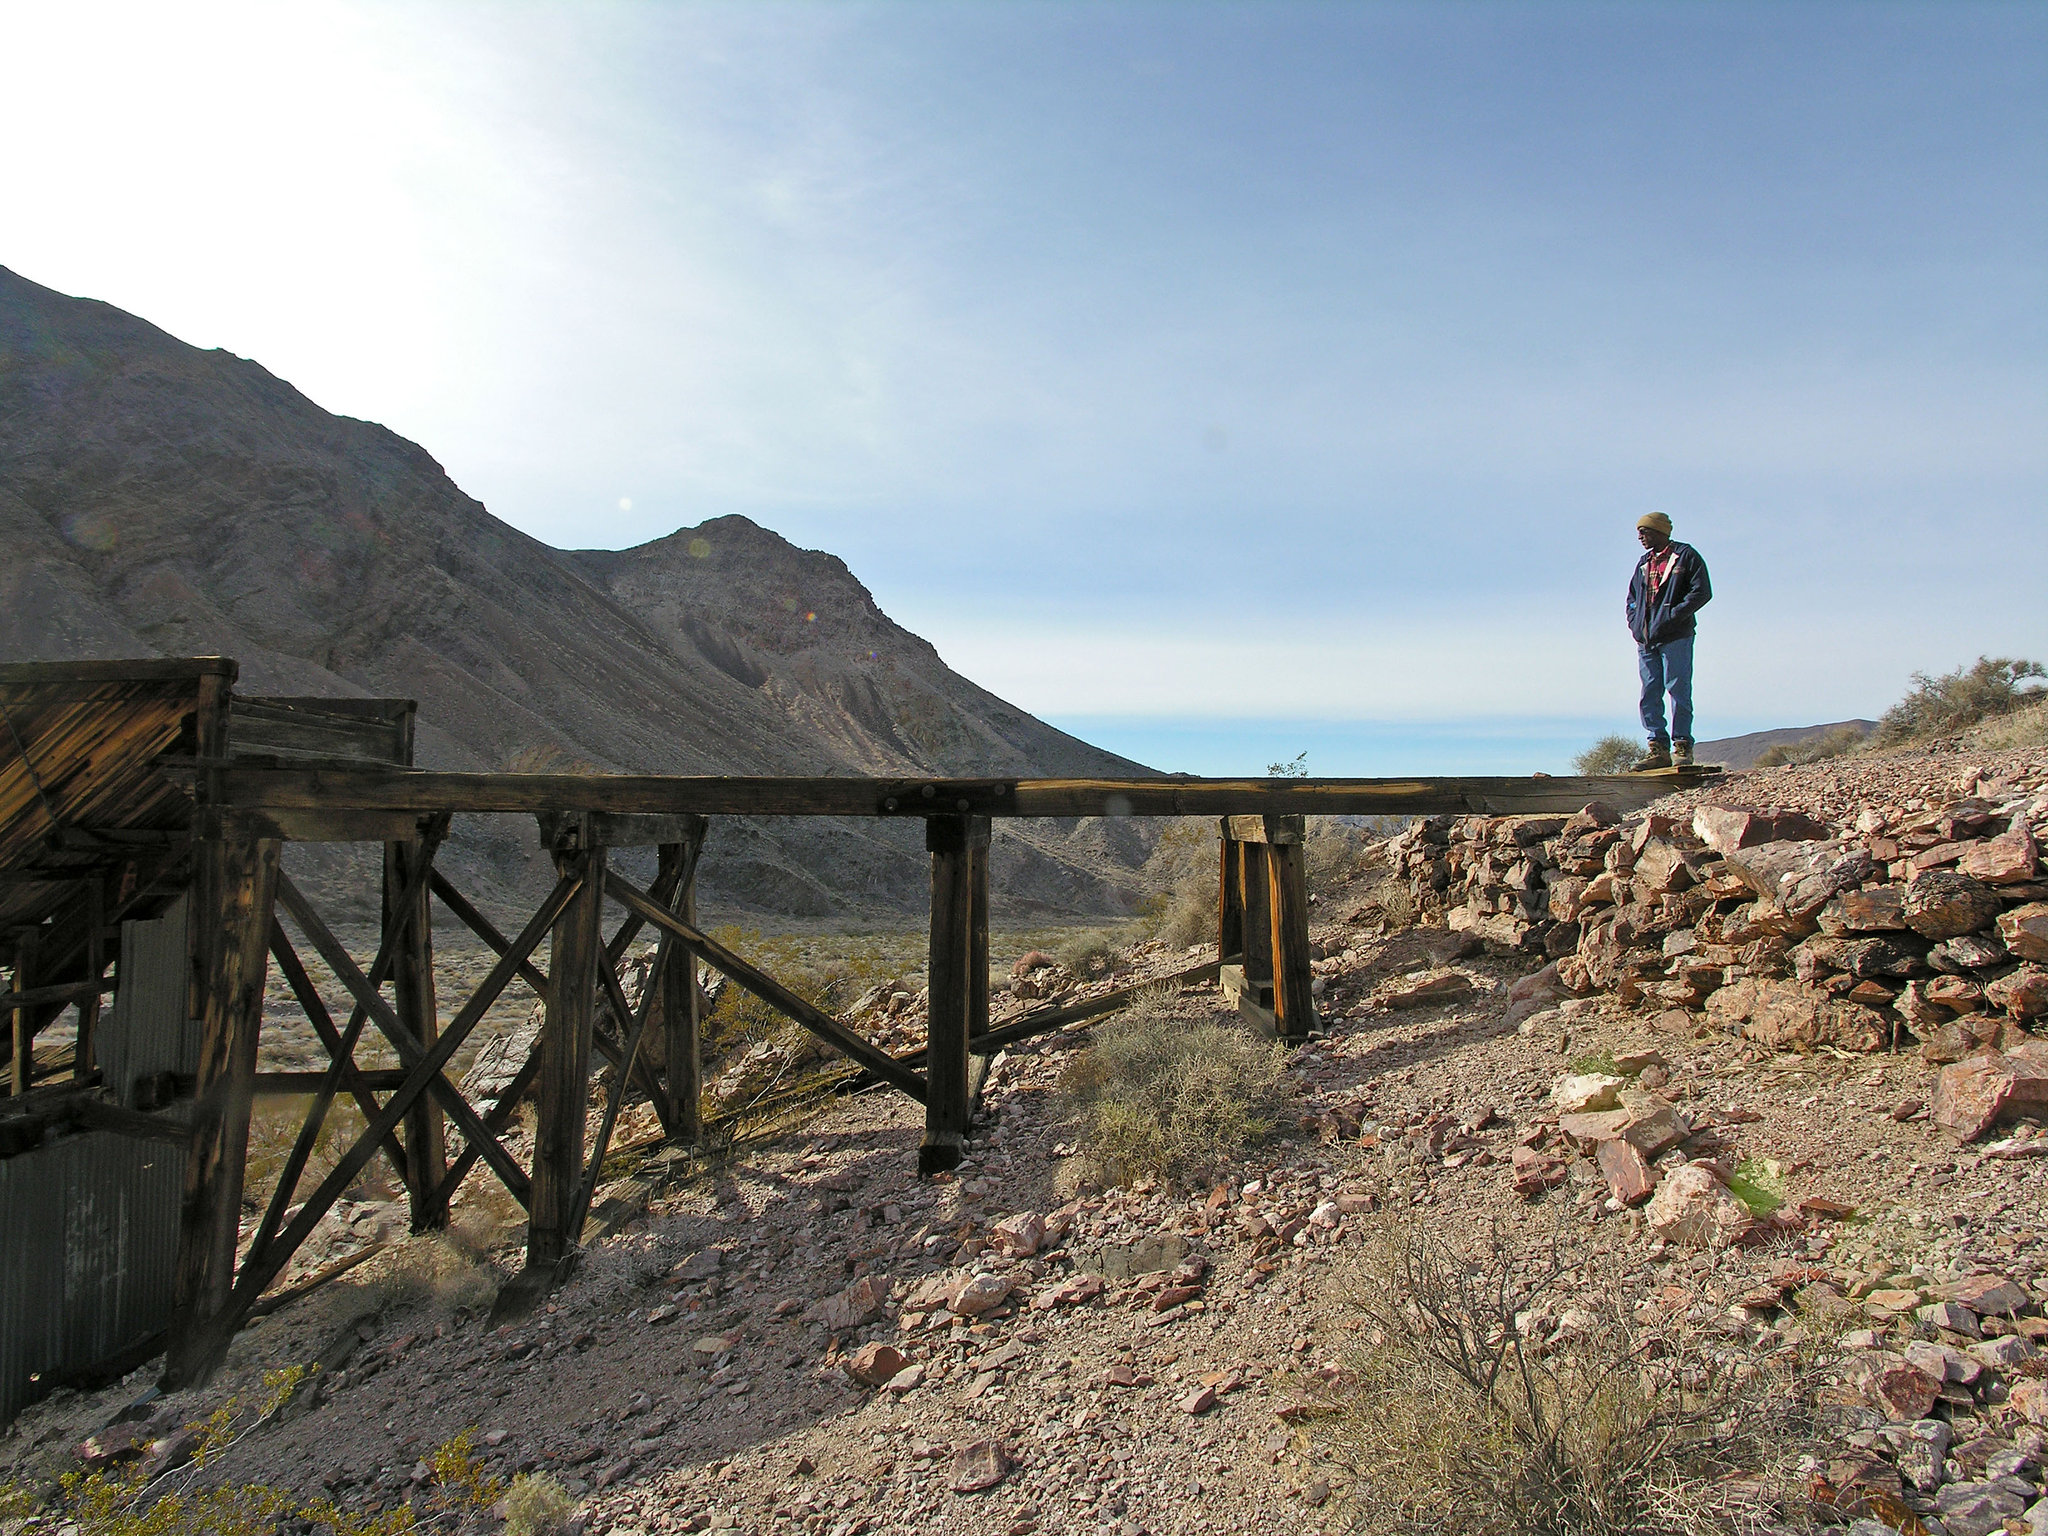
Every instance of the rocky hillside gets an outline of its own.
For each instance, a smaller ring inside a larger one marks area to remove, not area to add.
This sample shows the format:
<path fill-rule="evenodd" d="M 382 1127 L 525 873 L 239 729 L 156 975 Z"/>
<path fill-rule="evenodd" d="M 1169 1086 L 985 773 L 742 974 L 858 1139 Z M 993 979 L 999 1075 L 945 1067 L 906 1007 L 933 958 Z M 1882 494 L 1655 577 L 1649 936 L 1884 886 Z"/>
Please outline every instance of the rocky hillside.
<path fill-rule="evenodd" d="M 629 552 L 560 552 L 517 532 L 462 492 L 424 450 L 378 425 L 330 414 L 252 361 L 189 346 L 112 305 L 62 296 L 0 268 L 0 534 L 11 554 L 0 573 L 0 658 L 17 659 L 223 654 L 239 658 L 246 692 L 408 696 L 420 700 L 419 762 L 428 767 L 704 773 L 1130 774 L 1139 768 L 1055 730 L 952 673 L 928 644 L 889 621 L 841 562 L 791 545 L 741 518 L 724 518 Z M 921 901 L 924 859 L 914 828 L 815 824 L 723 826 L 705 869 L 707 896 L 755 909 L 815 916 L 901 908 Z M 995 879 L 1011 903 L 1041 910 L 1116 910 L 1127 904 L 1137 846 L 1089 828 L 1035 828 L 1003 838 Z M 472 877 L 507 893 L 539 879 L 530 826 L 471 833 L 453 855 Z"/>

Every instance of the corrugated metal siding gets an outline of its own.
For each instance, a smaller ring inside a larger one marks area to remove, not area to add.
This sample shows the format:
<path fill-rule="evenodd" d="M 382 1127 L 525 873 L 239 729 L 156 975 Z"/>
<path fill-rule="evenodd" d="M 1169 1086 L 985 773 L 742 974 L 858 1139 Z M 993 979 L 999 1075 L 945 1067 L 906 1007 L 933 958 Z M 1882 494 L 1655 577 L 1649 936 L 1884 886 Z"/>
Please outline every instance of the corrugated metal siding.
<path fill-rule="evenodd" d="M 198 1024 L 188 1016 L 189 972 L 186 918 L 189 898 L 182 896 L 159 919 L 122 923 L 119 987 L 96 1036 L 96 1051 L 107 1089 L 128 1107 L 134 1104 L 133 1085 L 138 1078 L 165 1072 L 196 1073 L 199 1054 Z"/>
<path fill-rule="evenodd" d="M 0 1423 L 41 1395 L 37 1376 L 89 1367 L 162 1331 L 170 1321 L 185 1159 L 183 1148 L 100 1132 L 71 1136 L 0 1163 Z M 197 1070 L 197 1025 L 188 1018 L 186 899 L 181 897 L 162 918 L 122 924 L 120 987 L 100 1026 L 99 1051 L 107 1087 L 129 1103 L 137 1076 Z"/>
<path fill-rule="evenodd" d="M 90 1366 L 163 1330 L 170 1320 L 185 1153 L 182 1148 L 97 1132 L 68 1138 L 0 1163 L 0 1303 L 0 1421 L 41 1395 L 36 1376 Z"/>

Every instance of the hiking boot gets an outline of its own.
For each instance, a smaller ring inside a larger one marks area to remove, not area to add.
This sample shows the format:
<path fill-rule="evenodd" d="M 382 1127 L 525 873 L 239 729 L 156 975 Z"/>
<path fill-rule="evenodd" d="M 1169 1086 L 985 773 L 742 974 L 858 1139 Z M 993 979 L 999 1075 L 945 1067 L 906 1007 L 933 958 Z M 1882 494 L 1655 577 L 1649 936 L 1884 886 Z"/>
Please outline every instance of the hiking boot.
<path fill-rule="evenodd" d="M 1673 739 L 1669 761 L 1674 767 L 1687 768 L 1694 766 L 1694 743 L 1686 739 Z"/>
<path fill-rule="evenodd" d="M 1653 738 L 1649 740 L 1647 753 L 1631 765 L 1630 772 L 1641 772 L 1669 768 L 1673 763 L 1669 744 L 1663 740 Z"/>

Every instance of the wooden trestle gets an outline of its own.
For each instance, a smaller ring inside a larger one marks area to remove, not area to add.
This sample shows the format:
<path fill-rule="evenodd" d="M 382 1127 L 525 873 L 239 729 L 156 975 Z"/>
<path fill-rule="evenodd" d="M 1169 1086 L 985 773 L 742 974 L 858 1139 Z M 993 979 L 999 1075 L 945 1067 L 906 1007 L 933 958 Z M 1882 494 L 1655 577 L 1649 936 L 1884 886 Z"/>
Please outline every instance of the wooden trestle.
<path fill-rule="evenodd" d="M 719 970 L 927 1109 L 920 1172 L 954 1167 L 970 1130 L 972 1057 L 1113 1005 L 1047 1009 L 989 1030 L 989 850 L 992 817 L 1215 815 L 1220 817 L 1219 960 L 1188 974 L 1219 975 L 1242 1009 L 1292 1041 L 1313 1029 L 1303 842 L 1305 815 L 1569 812 L 1598 797 L 1629 807 L 1677 787 L 1670 779 L 1146 780 L 929 781 L 431 773 L 350 763 L 271 767 L 200 756 L 187 767 L 195 800 L 195 1011 L 203 1030 L 167 1386 L 203 1379 L 304 1239 L 371 1160 L 384 1157 L 403 1180 L 415 1229 L 445 1223 L 453 1194 L 481 1160 L 529 1212 L 528 1271 L 544 1283 L 572 1259 L 629 1082 L 645 1088 L 670 1138 L 699 1137 L 699 963 Z M 709 816 L 753 814 L 920 817 L 931 862 L 928 1046 L 899 1060 L 711 938 L 699 925 L 693 892 Z M 516 937 L 504 936 L 434 868 L 453 815 L 509 811 L 536 814 L 558 881 Z M 285 840 L 381 843 L 383 938 L 369 971 L 362 970 L 278 864 Z M 516 978 L 545 998 L 545 1024 L 530 1058 L 487 1115 L 470 1105 L 444 1070 L 492 1004 Z M 305 1124 L 247 1250 L 236 1264 L 244 1162 L 254 1094 L 268 1087 L 314 1094 Z M 267 960 L 273 960 L 331 1056 L 324 1073 L 259 1075 L 254 1068 Z M 432 913 L 437 903 L 500 957 L 473 995 L 445 1021 L 436 1015 Z M 369 1126 L 315 1189 L 300 1198 L 302 1176 L 331 1104 L 344 1094 L 362 1109 Z M 279 911 L 354 999 L 345 1021 L 328 1015 Z M 629 945 L 650 928 L 659 945 L 639 1006 L 629 1007 L 615 972 Z M 538 1089 L 538 1129 L 530 1167 L 521 1167 L 499 1138 L 528 1089 Z M 587 1081 L 594 1049 L 615 1069 L 594 1139 L 586 1136 Z M 372 1027 L 397 1051 L 400 1069 L 368 1073 L 354 1063 L 354 1048 Z M 614 849 L 654 846 L 658 873 L 644 891 L 612 865 Z M 643 1053 L 657 1019 L 664 1049 Z M 533 960 L 544 938 L 550 945 L 545 973 Z M 623 916 L 607 937 L 607 905 Z"/>

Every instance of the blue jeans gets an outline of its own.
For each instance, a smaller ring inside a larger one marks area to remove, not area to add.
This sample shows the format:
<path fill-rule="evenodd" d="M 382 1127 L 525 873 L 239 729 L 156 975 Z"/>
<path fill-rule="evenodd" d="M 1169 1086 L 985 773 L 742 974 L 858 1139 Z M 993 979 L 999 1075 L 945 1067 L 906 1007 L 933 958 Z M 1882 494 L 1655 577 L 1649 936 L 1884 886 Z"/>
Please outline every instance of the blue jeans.
<path fill-rule="evenodd" d="M 1640 715 L 1642 725 L 1653 741 L 1668 742 L 1672 736 L 1689 742 L 1692 738 L 1693 716 L 1692 687 L 1694 636 L 1682 636 L 1657 645 L 1639 645 Z M 1664 696 L 1668 690 L 1672 706 L 1671 733 L 1666 732 Z"/>

